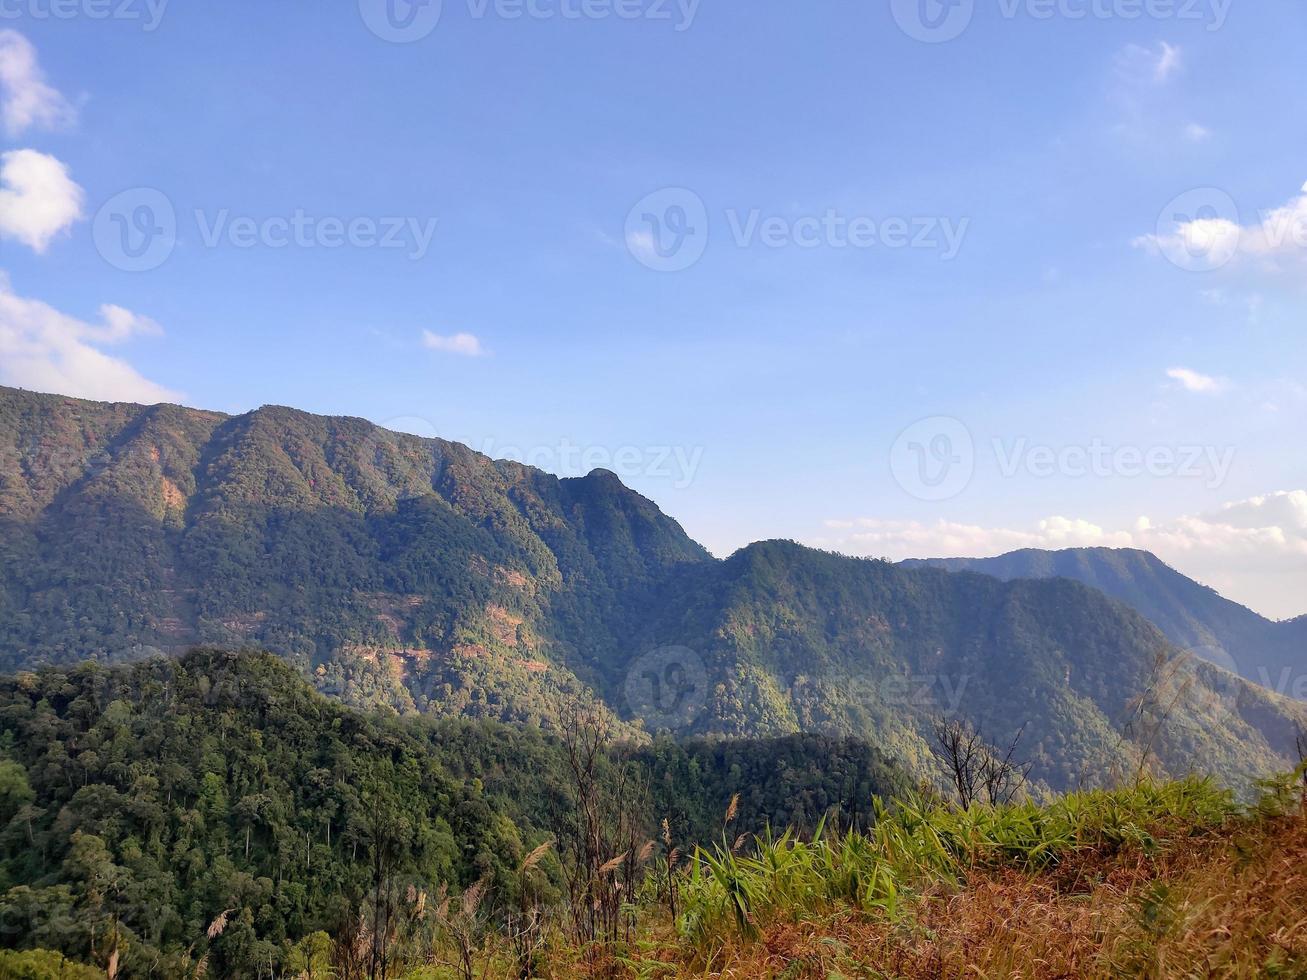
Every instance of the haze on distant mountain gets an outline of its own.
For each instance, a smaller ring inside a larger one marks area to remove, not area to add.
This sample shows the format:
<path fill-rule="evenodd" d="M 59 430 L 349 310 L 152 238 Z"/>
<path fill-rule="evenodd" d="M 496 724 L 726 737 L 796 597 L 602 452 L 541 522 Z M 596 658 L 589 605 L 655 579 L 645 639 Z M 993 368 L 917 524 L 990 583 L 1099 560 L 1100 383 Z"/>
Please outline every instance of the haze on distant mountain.
<path fill-rule="evenodd" d="M 956 571 L 975 571 L 1005 580 L 1061 577 L 1083 582 L 1129 605 L 1159 627 L 1173 643 L 1275 691 L 1300 699 L 1307 699 L 1307 616 L 1284 622 L 1272 621 L 1181 574 L 1149 552 L 1131 549 L 1082 548 L 1057 551 L 1026 549 L 991 558 L 914 559 L 901 563 L 907 567 L 931 566 Z"/>

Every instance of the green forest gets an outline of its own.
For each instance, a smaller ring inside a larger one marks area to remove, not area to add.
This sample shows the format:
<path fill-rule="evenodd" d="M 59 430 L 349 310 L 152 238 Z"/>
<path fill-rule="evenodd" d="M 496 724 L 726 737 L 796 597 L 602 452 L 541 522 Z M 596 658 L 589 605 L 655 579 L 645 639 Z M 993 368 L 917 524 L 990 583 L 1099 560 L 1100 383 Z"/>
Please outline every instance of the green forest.
<path fill-rule="evenodd" d="M 127 976 L 192 977 L 201 961 L 214 977 L 291 976 L 366 918 L 395 914 L 411 887 L 433 895 L 443 886 L 457 892 L 484 880 L 487 909 L 513 909 L 521 897 L 517 868 L 534 847 L 565 835 L 577 801 L 564 746 L 555 735 L 493 723 L 367 717 L 317 694 L 278 657 L 205 651 L 111 669 L 91 665 L 21 674 L 0 683 L 0 922 L 3 946 L 42 950 L 103 967 L 113 952 Z M 872 798 L 903 792 L 909 784 L 888 758 L 864 742 L 807 736 L 756 742 L 670 742 L 606 746 L 598 771 L 613 786 L 620 777 L 639 804 L 641 841 L 668 831 L 685 851 L 720 834 L 722 813 L 738 793 L 739 827 L 813 826 L 824 817 L 851 824 L 868 819 Z M 557 900 L 566 888 L 558 858 L 550 853 L 531 884 L 540 898 Z M 398 962 L 408 954 L 399 935 L 386 955 Z"/>
<path fill-rule="evenodd" d="M 293 668 L 273 655 L 196 649 L 184 656 L 109 668 L 93 664 L 20 673 L 0 683 L 0 978 L 84 980 L 94 977 L 460 980 L 479 977 L 698 976 L 723 957 L 756 976 L 862 976 L 871 963 L 897 962 L 900 976 L 929 976 L 981 957 L 996 970 L 1061 968 L 1101 976 L 1143 976 L 1156 955 L 1224 963 L 1239 975 L 1292 975 L 1307 959 L 1285 914 L 1302 897 L 1301 877 L 1267 872 L 1265 862 L 1306 855 L 1307 773 L 1264 779 L 1247 806 L 1209 780 L 1134 783 L 1035 802 L 1024 790 L 1025 764 L 983 743 L 961 722 L 947 728 L 984 757 L 971 798 L 942 748 L 934 786 L 916 785 L 882 750 L 855 739 L 804 735 L 762 740 L 623 740 L 607 715 L 581 704 L 557 732 L 499 723 L 363 715 L 312 690 Z M 1106 874 L 1119 944 L 1057 918 L 1094 894 Z M 966 911 L 999 883 L 1024 910 L 1020 938 Z M 1197 916 L 1219 911 L 1224 928 L 1133 932 L 1133 915 Z M 806 929 L 816 929 L 815 947 L 792 946 Z"/>

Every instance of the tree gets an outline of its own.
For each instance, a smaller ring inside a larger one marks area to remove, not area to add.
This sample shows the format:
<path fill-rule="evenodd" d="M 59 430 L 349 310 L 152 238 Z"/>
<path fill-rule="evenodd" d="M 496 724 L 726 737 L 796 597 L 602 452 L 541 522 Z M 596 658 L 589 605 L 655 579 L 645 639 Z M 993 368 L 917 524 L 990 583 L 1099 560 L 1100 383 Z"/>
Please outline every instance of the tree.
<path fill-rule="evenodd" d="M 434 912 L 436 922 L 453 947 L 454 957 L 445 963 L 455 969 L 460 980 L 475 980 L 475 957 L 483 938 L 484 922 L 482 907 L 489 884 L 489 879 L 484 877 L 463 892 L 459 901 L 455 902 L 449 897 L 447 886 L 443 884 L 437 896 L 437 906 Z"/>
<path fill-rule="evenodd" d="M 7 824 L 24 806 L 31 803 L 35 798 L 35 794 L 28 780 L 25 768 L 20 764 L 11 760 L 0 761 L 0 826 Z"/>
<path fill-rule="evenodd" d="M 366 841 L 369 849 L 372 880 L 371 887 L 372 922 L 369 961 L 369 980 L 385 980 L 389 976 L 390 956 L 389 943 L 394 930 L 394 916 L 397 900 L 396 870 L 409 849 L 410 825 L 390 798 L 378 793 L 370 800 L 365 826 Z"/>
<path fill-rule="evenodd" d="M 940 719 L 935 722 L 936 756 L 948 780 L 957 793 L 961 808 L 967 809 L 977 802 L 985 802 L 992 806 L 1009 803 L 1021 792 L 1027 781 L 1031 766 L 1029 762 L 1017 760 L 1016 755 L 1025 727 L 1018 730 L 1004 752 L 988 744 L 979 729 L 960 719 Z"/>
<path fill-rule="evenodd" d="M 651 857 L 655 842 L 645 839 L 648 804 L 647 784 L 635 766 L 625 759 L 614 760 L 607 754 L 612 732 L 607 716 L 592 705 L 576 703 L 565 714 L 562 739 L 572 782 L 574 810 L 558 827 L 559 844 L 569 855 L 563 866 L 570 894 L 569 912 L 574 936 L 581 945 L 616 942 L 623 924 L 622 905 L 632 894 L 642 866 Z M 624 923 L 629 934 L 633 924 L 627 915 Z"/>
<path fill-rule="evenodd" d="M 331 976 L 331 964 L 332 942 L 330 937 L 327 933 L 319 931 L 307 935 L 292 947 L 285 963 L 287 974 L 297 980 L 325 980 Z"/>

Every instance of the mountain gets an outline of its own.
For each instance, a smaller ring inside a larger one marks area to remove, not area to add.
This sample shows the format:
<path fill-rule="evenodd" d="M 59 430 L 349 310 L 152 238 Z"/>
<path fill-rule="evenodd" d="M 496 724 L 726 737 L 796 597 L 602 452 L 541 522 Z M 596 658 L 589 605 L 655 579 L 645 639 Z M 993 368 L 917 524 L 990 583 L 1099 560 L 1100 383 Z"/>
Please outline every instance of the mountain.
<path fill-rule="evenodd" d="M 327 419 L 273 406 L 235 417 L 168 406 L 109 405 L 3 389 L 0 404 L 0 669 L 92 659 L 112 663 L 204 644 L 271 649 L 313 673 L 320 688 L 359 704 L 536 721 L 582 687 L 618 643 L 652 581 L 681 565 L 709 562 L 711 556 L 654 506 L 604 471 L 564 481 L 517 463 L 494 461 L 458 444 L 388 432 L 359 419 Z"/>
<path fill-rule="evenodd" d="M 269 650 L 291 662 L 317 689 L 359 707 L 554 726 L 575 698 L 594 696 L 635 735 L 641 730 L 712 736 L 782 736 L 804 731 L 867 738 L 923 776 L 931 775 L 932 726 L 940 715 L 961 715 L 1003 744 L 1019 734 L 1039 784 L 1057 789 L 1111 779 L 1150 766 L 1170 774 L 1202 769 L 1233 783 L 1288 763 L 1305 710 L 1214 667 L 1186 658 L 1140 615 L 1081 584 L 1064 580 L 1012 581 L 840 557 L 785 542 L 764 542 L 717 561 L 653 504 L 603 470 L 572 480 L 483 456 L 459 444 L 387 432 L 359 419 L 325 418 L 274 406 L 235 417 L 171 406 L 110 405 L 2 389 L 0 404 L 0 668 L 11 671 L 91 659 L 112 664 L 201 645 Z"/>
<path fill-rule="evenodd" d="M 1141 764 L 1141 747 L 1147 743 L 1171 773 L 1199 769 L 1233 782 L 1293 754 L 1293 725 L 1307 721 L 1307 710 L 1212 665 L 1183 655 L 1140 615 L 1084 585 L 1064 579 L 1010 581 L 817 552 L 789 542 L 764 542 L 744 549 L 722 563 L 689 569 L 669 582 L 636 649 L 692 648 L 709 681 L 709 694 L 693 729 L 723 735 L 772 734 L 796 729 L 871 733 L 918 772 L 928 767 L 932 720 L 951 713 L 965 717 L 1003 745 L 1024 728 L 1022 746 L 1048 785 L 1062 789 L 1133 771 Z"/>
<path fill-rule="evenodd" d="M 973 571 L 1007 580 L 1064 577 L 1085 583 L 1134 608 L 1160 628 L 1174 644 L 1280 693 L 1307 700 L 1307 616 L 1289 622 L 1274 622 L 1184 576 L 1149 552 L 1131 549 L 1084 548 L 1058 551 L 1022 550 L 992 558 L 911 560 L 903 563 L 907 567 L 926 565 L 957 571 Z"/>

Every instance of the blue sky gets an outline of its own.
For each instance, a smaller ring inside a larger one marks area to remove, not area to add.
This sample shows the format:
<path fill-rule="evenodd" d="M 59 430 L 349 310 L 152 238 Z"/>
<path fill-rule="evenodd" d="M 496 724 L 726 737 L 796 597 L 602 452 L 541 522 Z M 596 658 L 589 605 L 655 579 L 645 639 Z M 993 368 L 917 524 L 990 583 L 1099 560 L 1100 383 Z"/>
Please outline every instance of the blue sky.
<path fill-rule="evenodd" d="M 1020 546 L 1129 545 L 1151 548 L 1186 572 L 1275 617 L 1307 613 L 1307 294 L 1306 10 L 1298 0 L 954 0 L 782 3 L 536 0 L 531 13 L 511 0 L 444 0 L 442 8 L 369 0 L 329 5 L 7 0 L 0 7 L 0 270 L 0 382 L 94 397 L 179 401 L 235 413 L 273 402 L 449 437 L 571 476 L 602 464 L 654 499 L 718 554 L 769 536 L 871 555 L 988 554 Z M 161 226 L 135 272 L 119 243 Z M 136 224 L 164 200 L 176 222 Z"/>

